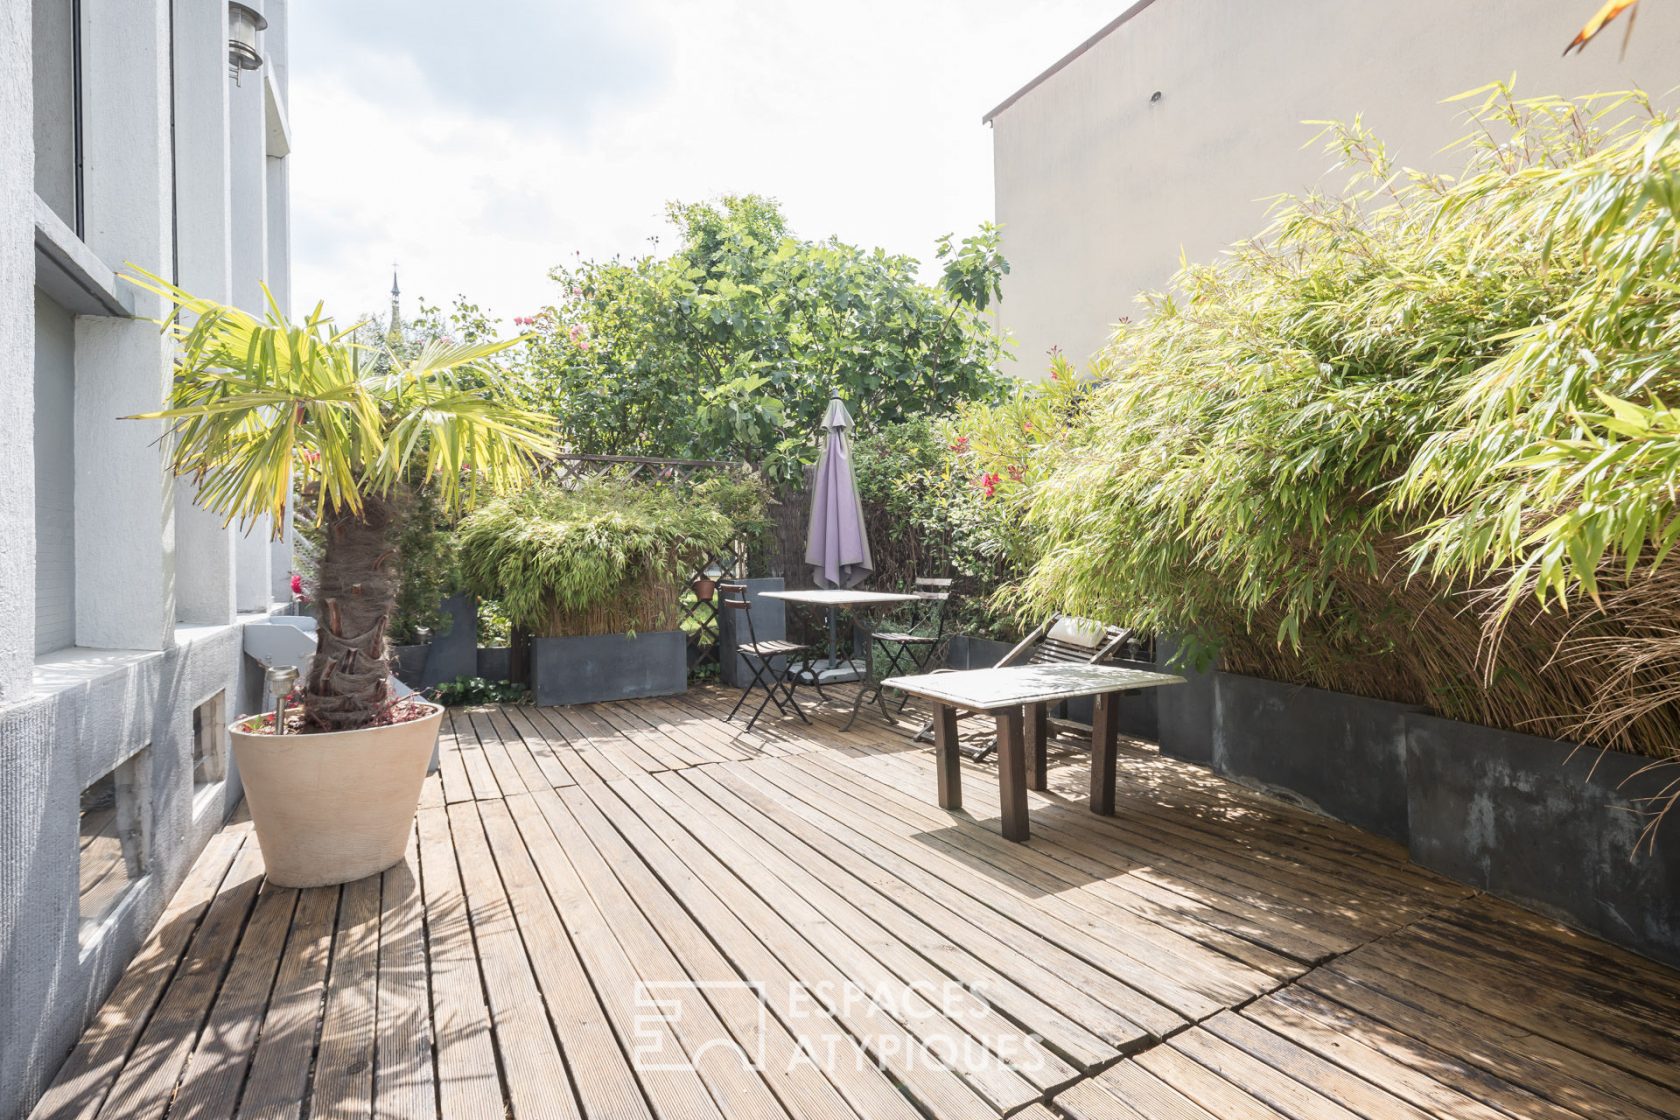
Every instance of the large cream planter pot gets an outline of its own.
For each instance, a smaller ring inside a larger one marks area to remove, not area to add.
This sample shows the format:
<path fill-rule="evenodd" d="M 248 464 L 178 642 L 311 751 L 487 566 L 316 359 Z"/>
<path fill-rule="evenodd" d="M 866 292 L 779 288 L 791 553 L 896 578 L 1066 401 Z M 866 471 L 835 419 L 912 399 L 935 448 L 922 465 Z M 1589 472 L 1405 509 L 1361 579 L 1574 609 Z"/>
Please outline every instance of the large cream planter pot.
<path fill-rule="evenodd" d="M 245 719 L 230 725 L 232 746 L 269 879 L 278 886 L 299 888 L 340 884 L 383 871 L 403 859 L 431 754 L 439 733 L 443 709 L 431 704 L 431 714 L 405 723 L 346 731 L 278 736 L 242 730 Z"/>

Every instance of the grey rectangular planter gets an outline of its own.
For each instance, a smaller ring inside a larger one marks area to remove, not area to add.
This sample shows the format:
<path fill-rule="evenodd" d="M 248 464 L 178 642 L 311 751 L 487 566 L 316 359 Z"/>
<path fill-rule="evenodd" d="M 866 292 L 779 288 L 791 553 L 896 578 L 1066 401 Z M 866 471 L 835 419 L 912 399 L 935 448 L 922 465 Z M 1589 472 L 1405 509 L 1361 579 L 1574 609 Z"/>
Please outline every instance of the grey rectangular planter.
<path fill-rule="evenodd" d="M 1160 638 L 1156 646 L 1157 666 L 1186 678 L 1186 684 L 1155 689 L 1157 712 L 1157 740 L 1163 755 L 1211 767 L 1214 761 L 1215 696 L 1216 668 L 1198 669 L 1192 665 L 1172 665 L 1172 659 L 1181 647 L 1171 638 Z"/>
<path fill-rule="evenodd" d="M 423 687 L 430 687 L 457 679 L 477 675 L 477 625 L 476 608 L 472 599 L 465 595 L 456 595 L 444 600 L 439 609 L 452 619 L 447 631 L 433 637 L 423 676 Z"/>
<path fill-rule="evenodd" d="M 532 639 L 532 683 L 535 701 L 540 705 L 563 705 L 678 694 L 686 691 L 686 636 L 679 630 L 621 635 Z"/>
<path fill-rule="evenodd" d="M 510 679 L 511 669 L 511 648 L 506 646 L 497 647 L 479 647 L 476 651 L 476 675 L 488 681 L 501 681 Z"/>
<path fill-rule="evenodd" d="M 961 670 L 992 667 L 1015 646 L 1011 643 L 959 634 L 950 638 L 947 648 L 945 667 Z"/>
<path fill-rule="evenodd" d="M 1219 772 L 1307 800 L 1315 809 L 1404 844 L 1408 833 L 1406 718 L 1416 707 L 1222 672 L 1216 674 L 1212 763 Z"/>
<path fill-rule="evenodd" d="M 1672 819 L 1656 831 L 1654 850 L 1638 845 L 1647 810 L 1639 799 L 1651 796 L 1675 774 L 1671 767 L 1635 776 L 1650 760 L 1626 754 L 1574 748 L 1566 743 L 1418 714 L 1407 716 L 1407 785 L 1410 802 L 1410 851 L 1417 864 L 1542 912 L 1672 965 L 1680 966 L 1680 830 Z"/>

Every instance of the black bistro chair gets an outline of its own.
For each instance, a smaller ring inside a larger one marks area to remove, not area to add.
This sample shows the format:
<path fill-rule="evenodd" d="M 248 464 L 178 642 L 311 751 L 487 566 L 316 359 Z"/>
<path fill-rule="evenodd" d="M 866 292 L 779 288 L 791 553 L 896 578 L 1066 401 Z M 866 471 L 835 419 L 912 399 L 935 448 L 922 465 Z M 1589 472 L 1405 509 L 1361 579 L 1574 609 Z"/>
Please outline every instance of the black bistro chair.
<path fill-rule="evenodd" d="M 717 587 L 719 608 L 734 612 L 733 624 L 738 639 L 744 625 L 746 641 L 737 641 L 736 648 L 753 674 L 725 720 L 733 720 L 755 687 L 764 689 L 765 696 L 745 725 L 749 731 L 772 701 L 784 716 L 791 709 L 804 723 L 811 723 L 793 696 L 798 674 L 795 663 L 802 665 L 809 660 L 811 647 L 781 639 L 757 640 L 746 585 L 738 583 L 720 583 Z"/>
<path fill-rule="evenodd" d="M 872 639 L 885 662 L 877 678 L 926 672 L 937 659 L 945 640 L 945 631 L 950 607 L 952 579 L 947 578 L 916 578 L 913 591 L 918 600 L 912 607 L 911 615 L 902 629 L 873 633 Z M 899 710 L 903 710 L 907 697 L 900 697 Z"/>
<path fill-rule="evenodd" d="M 952 580 L 948 578 L 916 578 L 913 593 L 918 598 L 899 628 L 873 632 L 869 636 L 872 658 L 879 652 L 881 664 L 873 667 L 870 676 L 873 683 L 859 690 L 850 715 L 842 730 L 849 730 L 865 702 L 872 698 L 881 708 L 883 716 L 890 720 L 883 691 L 878 682 L 890 677 L 925 672 L 937 660 L 945 641 L 945 631 L 951 597 Z M 909 695 L 901 695 L 896 709 L 902 713 Z"/>

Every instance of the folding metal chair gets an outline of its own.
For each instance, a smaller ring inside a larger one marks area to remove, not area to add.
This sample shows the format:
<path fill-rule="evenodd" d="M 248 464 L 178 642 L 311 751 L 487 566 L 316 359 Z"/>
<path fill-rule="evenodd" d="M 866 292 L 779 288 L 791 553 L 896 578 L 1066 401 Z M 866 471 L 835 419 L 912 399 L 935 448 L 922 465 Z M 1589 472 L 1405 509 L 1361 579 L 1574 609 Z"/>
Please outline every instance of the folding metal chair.
<path fill-rule="evenodd" d="M 739 623 L 744 620 L 748 641 L 737 643 L 736 648 L 753 674 L 725 720 L 732 720 L 755 687 L 763 688 L 765 695 L 745 726 L 749 731 L 772 701 L 784 716 L 791 709 L 804 723 L 811 723 L 793 696 L 797 675 L 793 664 L 796 659 L 809 660 L 811 647 L 780 639 L 757 640 L 746 585 L 737 583 L 719 583 L 717 604 L 723 609 L 736 613 L 736 633 L 739 634 Z M 775 663 L 779 658 L 784 662 L 778 670 Z"/>
<path fill-rule="evenodd" d="M 934 660 L 943 642 L 951 595 L 952 580 L 947 578 L 916 578 L 913 592 L 918 599 L 910 619 L 903 630 L 872 633 L 871 639 L 885 655 L 886 664 L 878 675 L 882 678 L 914 672 L 924 672 Z"/>
<path fill-rule="evenodd" d="M 871 684 L 858 690 L 850 716 L 841 731 L 849 729 L 863 705 L 871 696 L 881 708 L 884 717 L 890 718 L 879 681 L 897 675 L 923 672 L 935 661 L 944 641 L 953 580 L 947 578 L 917 578 L 913 584 L 917 601 L 902 629 L 874 632 L 869 635 L 871 658 L 879 651 L 886 664 L 871 667 Z M 902 711 L 908 700 L 908 695 L 900 697 L 896 710 Z"/>

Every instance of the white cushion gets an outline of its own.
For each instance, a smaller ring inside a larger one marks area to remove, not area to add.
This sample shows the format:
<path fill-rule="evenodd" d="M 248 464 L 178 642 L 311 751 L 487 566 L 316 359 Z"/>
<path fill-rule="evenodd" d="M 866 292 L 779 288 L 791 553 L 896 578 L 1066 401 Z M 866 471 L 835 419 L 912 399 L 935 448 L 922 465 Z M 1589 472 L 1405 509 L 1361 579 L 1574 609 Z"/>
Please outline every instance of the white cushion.
<path fill-rule="evenodd" d="M 1049 631 L 1047 637 L 1094 650 L 1101 645 L 1106 635 L 1106 628 L 1104 624 L 1093 620 L 1064 615 L 1058 618 Z"/>

